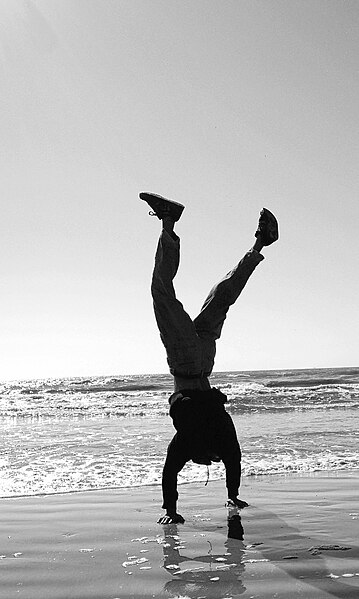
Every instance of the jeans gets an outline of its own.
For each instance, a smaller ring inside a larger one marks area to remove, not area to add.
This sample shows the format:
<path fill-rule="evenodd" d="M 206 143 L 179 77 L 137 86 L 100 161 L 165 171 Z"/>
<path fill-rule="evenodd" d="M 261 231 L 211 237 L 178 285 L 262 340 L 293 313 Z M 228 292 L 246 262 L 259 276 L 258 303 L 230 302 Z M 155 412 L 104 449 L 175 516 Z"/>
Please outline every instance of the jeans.
<path fill-rule="evenodd" d="M 176 297 L 173 281 L 179 267 L 180 253 L 180 240 L 176 235 L 172 236 L 163 230 L 158 243 L 151 287 L 155 315 L 161 338 L 166 350 L 168 363 L 171 374 L 175 376 L 193 378 L 209 376 L 213 369 L 216 350 L 216 340 L 220 338 L 222 329 L 229 307 L 236 301 L 254 270 L 259 263 L 264 257 L 259 253 L 253 250 L 248 251 L 235 268 L 231 271 L 211 290 L 204 303 L 198 316 L 193 321 L 184 309 L 182 304 Z"/>

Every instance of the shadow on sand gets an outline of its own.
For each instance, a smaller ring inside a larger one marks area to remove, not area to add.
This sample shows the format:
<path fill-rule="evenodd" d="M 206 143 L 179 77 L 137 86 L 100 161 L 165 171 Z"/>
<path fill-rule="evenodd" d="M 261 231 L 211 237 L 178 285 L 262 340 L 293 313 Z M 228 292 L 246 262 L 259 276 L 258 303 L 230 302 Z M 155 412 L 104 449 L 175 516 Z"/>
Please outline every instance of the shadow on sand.
<path fill-rule="evenodd" d="M 164 534 L 163 550 L 164 554 L 164 567 L 172 578 L 163 588 L 167 597 L 185 596 L 194 599 L 238 596 L 247 590 L 243 580 L 246 563 L 246 550 L 253 546 L 243 543 L 244 533 L 241 517 L 237 509 L 231 509 L 228 514 L 227 523 L 227 533 L 222 553 L 213 553 L 211 543 L 207 540 L 209 546 L 207 554 L 190 557 L 182 553 L 185 541 L 181 537 L 181 528 L 174 524 L 163 526 Z M 347 584 L 333 577 L 324 560 L 325 555 L 334 557 L 359 560 L 359 546 L 346 547 L 333 545 L 323 546 L 321 541 L 316 545 L 314 540 L 301 534 L 299 529 L 290 526 L 273 512 L 260 509 L 256 509 L 255 517 L 271 521 L 271 529 L 277 533 L 265 543 L 259 543 L 255 546 L 257 561 L 269 562 L 300 583 L 303 590 L 296 596 L 309 597 L 312 589 L 317 597 L 318 590 L 338 599 L 358 599 L 359 595 L 358 587 Z M 285 547 L 290 540 L 295 548 L 290 555 Z M 212 531 L 221 532 L 221 526 L 209 531 L 207 527 L 202 530 L 207 533 Z M 250 588 L 250 581 L 248 577 L 246 583 Z M 283 587 L 283 597 L 287 596 Z M 187 568 L 181 567 L 186 562 Z M 268 597 L 272 596 L 268 589 Z M 278 591 L 276 596 L 281 597 Z"/>

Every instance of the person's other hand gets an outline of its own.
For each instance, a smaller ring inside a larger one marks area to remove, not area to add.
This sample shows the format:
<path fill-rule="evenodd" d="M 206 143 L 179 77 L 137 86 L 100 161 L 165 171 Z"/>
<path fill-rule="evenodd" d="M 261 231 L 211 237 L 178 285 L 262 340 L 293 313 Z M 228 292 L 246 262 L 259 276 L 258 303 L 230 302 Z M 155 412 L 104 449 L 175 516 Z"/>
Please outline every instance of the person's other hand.
<path fill-rule="evenodd" d="M 158 519 L 157 523 L 162 524 L 169 524 L 178 523 L 183 524 L 185 521 L 183 517 L 180 514 L 176 513 L 170 513 L 172 514 L 167 513 L 167 514 L 163 516 Z"/>

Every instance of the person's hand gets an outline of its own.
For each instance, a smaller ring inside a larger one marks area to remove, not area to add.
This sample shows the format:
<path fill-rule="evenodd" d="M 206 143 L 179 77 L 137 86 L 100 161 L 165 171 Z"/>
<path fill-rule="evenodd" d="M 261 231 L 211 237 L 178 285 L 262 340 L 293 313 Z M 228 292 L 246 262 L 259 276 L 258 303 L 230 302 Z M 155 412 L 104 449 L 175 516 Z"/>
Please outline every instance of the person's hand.
<path fill-rule="evenodd" d="M 237 497 L 235 498 L 229 498 L 225 505 L 227 507 L 237 507 L 240 509 L 242 509 L 249 506 L 250 505 L 246 502 L 242 500 L 241 500 Z"/>
<path fill-rule="evenodd" d="M 179 514 L 175 512 L 173 513 L 168 513 L 158 519 L 157 523 L 162 524 L 172 524 L 176 523 L 183 524 L 185 521 L 183 517 Z"/>

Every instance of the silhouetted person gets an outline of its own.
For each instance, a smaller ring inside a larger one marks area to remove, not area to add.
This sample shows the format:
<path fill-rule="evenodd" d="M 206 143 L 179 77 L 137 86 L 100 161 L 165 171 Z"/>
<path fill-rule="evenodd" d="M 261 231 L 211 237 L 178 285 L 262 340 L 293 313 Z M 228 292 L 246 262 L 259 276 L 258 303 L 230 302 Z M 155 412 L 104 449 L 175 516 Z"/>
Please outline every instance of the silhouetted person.
<path fill-rule="evenodd" d="M 171 416 L 177 432 L 169 445 L 162 478 L 163 504 L 167 514 L 159 519 L 159 523 L 183 523 L 184 519 L 176 510 L 178 497 L 177 486 L 177 476 L 188 460 L 209 465 L 214 461 L 223 461 L 226 471 L 226 486 L 230 503 L 240 508 L 248 505 L 238 497 L 241 474 L 241 453 L 233 421 L 225 409 L 226 396 L 216 388 L 211 388 L 208 378 L 213 370 L 216 347 L 229 308 L 237 299 L 257 265 L 264 259 L 260 251 L 278 239 L 278 224 L 273 214 L 265 208 L 261 211 L 254 245 L 231 272 L 211 290 L 198 316 L 192 320 L 176 297 L 173 282 L 178 269 L 180 256 L 180 240 L 174 231 L 174 226 L 181 216 L 184 206 L 155 194 L 143 192 L 139 197 L 148 203 L 153 211 L 149 213 L 158 217 L 162 222 L 162 230 L 157 249 L 151 287 L 155 315 L 161 338 L 166 350 L 170 371 L 174 378 L 174 392 L 169 399 Z"/>

